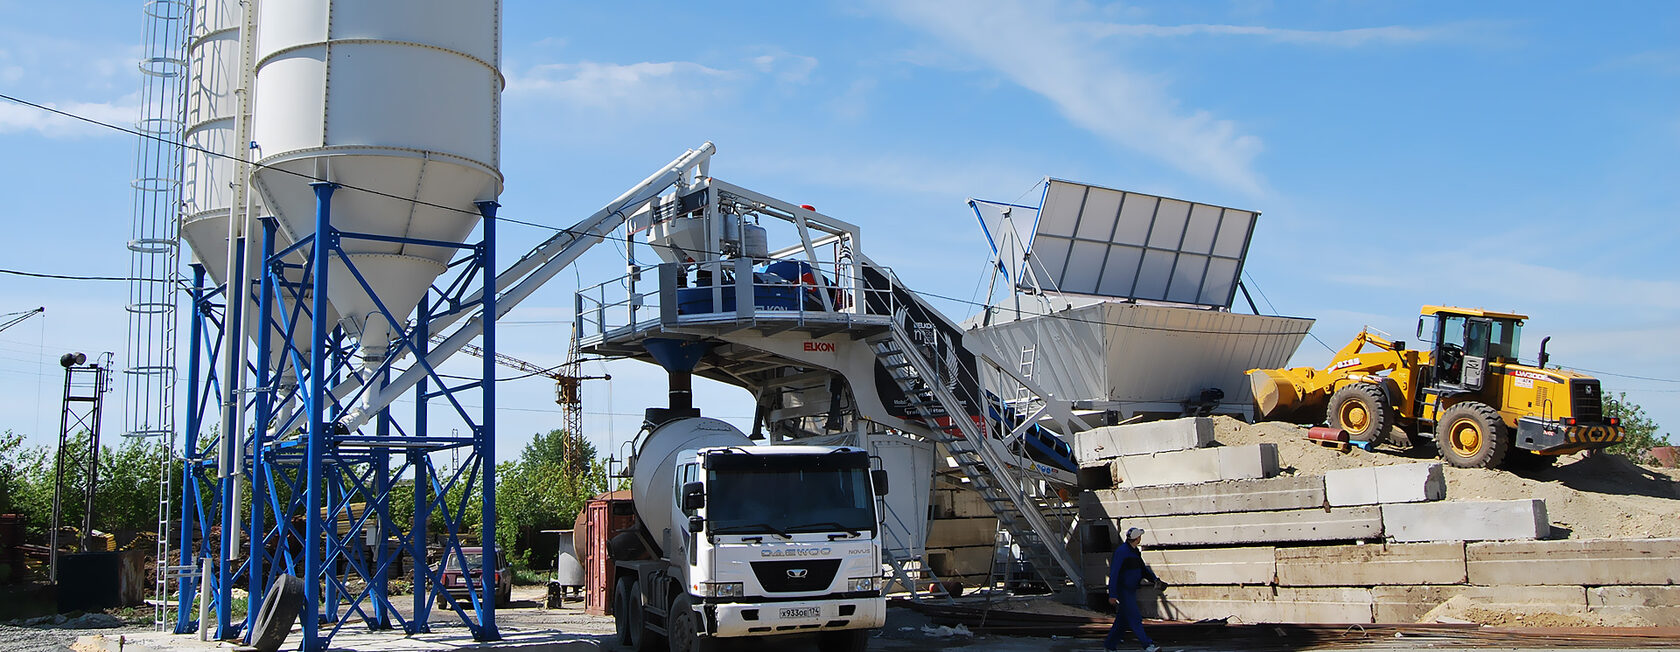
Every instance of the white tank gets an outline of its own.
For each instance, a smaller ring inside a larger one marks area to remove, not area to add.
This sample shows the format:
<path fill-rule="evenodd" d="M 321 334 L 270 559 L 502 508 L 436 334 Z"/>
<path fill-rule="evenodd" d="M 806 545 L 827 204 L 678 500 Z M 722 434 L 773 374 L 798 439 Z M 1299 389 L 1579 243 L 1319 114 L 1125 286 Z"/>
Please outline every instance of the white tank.
<path fill-rule="evenodd" d="M 632 472 L 632 494 L 637 514 L 652 536 L 658 541 L 664 531 L 674 527 L 672 521 L 676 498 L 674 479 L 674 464 L 679 453 L 713 446 L 755 446 L 754 442 L 731 424 L 712 418 L 696 417 L 674 420 L 666 423 L 649 434 L 635 457 Z"/>
<path fill-rule="evenodd" d="M 309 179 L 320 178 L 344 185 L 333 197 L 332 224 L 344 231 L 462 243 L 480 221 L 473 202 L 499 196 L 500 38 L 500 0 L 295 0 L 261 3 L 252 129 L 261 165 L 254 182 L 287 236 L 294 241 L 314 232 L 315 202 Z M 400 320 L 406 317 L 459 249 L 345 239 L 342 246 L 382 303 Z M 369 297 L 339 260 L 329 267 L 329 298 L 348 330 L 359 338 L 365 359 L 380 360 L 393 333 Z"/>
<path fill-rule="evenodd" d="M 236 0 L 197 0 L 193 4 L 188 46 L 188 71 L 184 139 L 186 146 L 182 160 L 182 196 L 183 208 L 180 235 L 189 245 L 196 261 L 204 265 L 210 278 L 218 285 L 226 281 L 228 220 L 233 194 L 233 160 L 225 157 L 237 155 L 234 144 L 236 102 L 234 92 L 239 80 L 239 51 L 240 3 Z"/>
<path fill-rule="evenodd" d="M 214 284 L 221 285 L 229 279 L 227 238 L 236 182 L 234 158 L 244 153 L 235 136 L 237 104 L 235 90 L 240 82 L 239 60 L 241 8 L 240 0 L 195 0 L 188 44 L 189 69 L 184 137 L 187 146 L 182 155 L 183 209 L 180 233 Z M 261 324 L 252 310 L 245 319 L 247 336 L 254 342 Z M 247 246 L 261 252 L 261 230 L 248 233 Z M 311 323 L 305 310 L 300 313 L 298 333 L 307 333 Z M 283 233 L 277 234 L 276 251 L 289 246 L 293 242 Z M 254 289 L 259 280 L 257 266 L 246 271 Z M 279 315 L 290 315 L 290 301 L 274 308 Z M 275 337 L 270 352 L 277 355 L 285 344 Z M 253 200 L 252 211 L 261 216 L 262 204 Z M 329 308 L 328 323 L 337 323 L 338 315 Z M 303 341 L 299 350 L 306 355 L 311 347 Z"/>

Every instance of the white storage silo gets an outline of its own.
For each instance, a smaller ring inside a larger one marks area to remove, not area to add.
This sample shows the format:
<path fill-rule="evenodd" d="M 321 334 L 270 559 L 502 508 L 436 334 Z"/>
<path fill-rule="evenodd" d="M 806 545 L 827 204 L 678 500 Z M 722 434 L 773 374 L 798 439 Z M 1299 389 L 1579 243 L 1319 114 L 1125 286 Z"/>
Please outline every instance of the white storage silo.
<path fill-rule="evenodd" d="M 463 242 L 480 220 L 473 203 L 499 195 L 500 37 L 500 0 L 302 0 L 261 4 L 252 131 L 260 167 L 254 182 L 287 236 L 294 241 L 314 232 L 315 198 L 309 181 L 320 178 L 345 186 L 333 196 L 332 225 L 340 231 L 454 242 Z M 348 239 L 342 241 L 351 261 L 398 320 L 405 319 L 457 250 L 435 246 Z M 344 318 L 340 323 L 359 339 L 364 359 L 382 360 L 393 332 L 369 296 L 336 256 L 329 270 L 329 301 Z"/>
<path fill-rule="evenodd" d="M 236 90 L 241 83 L 240 38 L 242 11 L 240 0 L 196 0 L 193 4 L 188 46 L 189 74 L 187 81 L 185 144 L 182 161 L 182 211 L 180 233 L 213 283 L 219 285 L 229 281 L 228 241 L 230 216 L 241 211 L 235 210 L 237 175 L 235 158 L 248 154 L 236 134 L 238 105 Z M 247 235 L 247 245 L 253 252 L 246 277 L 254 291 L 260 279 L 256 265 L 261 245 L 261 228 L 254 225 Z M 246 336 L 254 342 L 260 326 L 254 309 L 246 312 Z M 308 311 L 300 311 L 298 333 L 309 332 Z M 250 200 L 252 215 L 263 215 L 262 203 L 253 196 Z M 290 301 L 282 301 L 275 309 L 281 315 L 290 315 Z M 274 249 L 284 249 L 292 242 L 281 232 Z M 275 337 L 270 351 L 277 354 L 285 344 Z M 300 351 L 307 353 L 311 345 L 300 340 Z M 338 316 L 329 310 L 328 323 L 336 323 Z M 308 304 L 307 290 L 303 301 Z"/>

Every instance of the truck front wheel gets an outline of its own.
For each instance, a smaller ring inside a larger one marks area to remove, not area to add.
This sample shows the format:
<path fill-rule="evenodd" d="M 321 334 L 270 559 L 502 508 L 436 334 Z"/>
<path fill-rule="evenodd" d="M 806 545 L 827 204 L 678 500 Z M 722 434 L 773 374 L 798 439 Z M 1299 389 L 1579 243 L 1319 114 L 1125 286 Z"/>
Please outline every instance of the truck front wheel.
<path fill-rule="evenodd" d="M 820 652 L 863 652 L 867 647 L 870 636 L 870 630 L 861 629 L 824 632 L 819 638 L 818 645 Z"/>
<path fill-rule="evenodd" d="M 685 593 L 676 598 L 672 604 L 668 619 L 670 624 L 667 636 L 670 652 L 715 652 L 721 649 L 717 639 L 710 636 L 702 636 L 699 620 L 699 614 L 693 610 L 692 598 Z"/>

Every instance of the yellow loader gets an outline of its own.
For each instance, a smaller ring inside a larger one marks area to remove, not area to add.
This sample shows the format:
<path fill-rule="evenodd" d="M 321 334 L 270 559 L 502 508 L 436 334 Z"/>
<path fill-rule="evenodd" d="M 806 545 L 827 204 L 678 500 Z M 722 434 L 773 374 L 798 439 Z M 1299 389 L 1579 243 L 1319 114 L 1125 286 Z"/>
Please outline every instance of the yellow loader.
<path fill-rule="evenodd" d="M 1369 445 L 1388 444 L 1404 448 L 1432 443 L 1446 462 L 1459 467 L 1493 467 L 1516 461 L 1550 464 L 1558 455 L 1610 446 L 1626 437 L 1618 418 L 1604 418 L 1599 380 L 1581 373 L 1547 368 L 1546 337 L 1541 342 L 1537 367 L 1518 362 L 1519 339 L 1525 315 L 1445 306 L 1424 306 L 1421 311 L 1417 334 L 1421 348 L 1409 349 L 1404 341 L 1391 341 L 1365 330 L 1337 352 L 1326 368 L 1257 369 L 1248 371 L 1259 416 L 1279 420 L 1316 419 L 1321 410 L 1328 425 L 1346 430 L 1351 441 Z"/>

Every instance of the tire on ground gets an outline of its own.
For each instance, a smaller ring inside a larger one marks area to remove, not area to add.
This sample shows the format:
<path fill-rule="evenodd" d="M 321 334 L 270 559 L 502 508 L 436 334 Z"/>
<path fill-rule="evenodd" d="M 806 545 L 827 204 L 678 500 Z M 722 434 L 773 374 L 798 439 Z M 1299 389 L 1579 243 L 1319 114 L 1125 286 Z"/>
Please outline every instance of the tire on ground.
<path fill-rule="evenodd" d="M 1386 395 L 1380 386 L 1363 382 L 1354 382 L 1343 387 L 1334 393 L 1328 405 L 1326 418 L 1329 425 L 1347 431 L 1350 441 L 1381 443 L 1386 437 L 1389 426 L 1393 423 L 1392 410 Z"/>
<path fill-rule="evenodd" d="M 1499 466 L 1505 459 L 1512 444 L 1508 430 L 1497 412 L 1488 405 L 1474 401 L 1464 401 L 1448 407 L 1441 415 L 1436 424 L 1436 442 L 1443 460 L 1454 466 L 1465 468 L 1491 468 Z"/>
<path fill-rule="evenodd" d="M 278 577 L 265 596 L 257 616 L 252 625 L 251 646 L 260 652 L 277 652 L 284 644 L 293 622 L 297 620 L 305 599 L 305 588 L 302 579 L 283 574 Z"/>

